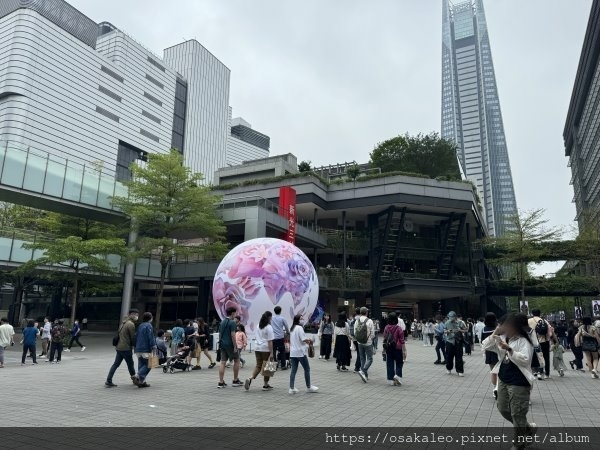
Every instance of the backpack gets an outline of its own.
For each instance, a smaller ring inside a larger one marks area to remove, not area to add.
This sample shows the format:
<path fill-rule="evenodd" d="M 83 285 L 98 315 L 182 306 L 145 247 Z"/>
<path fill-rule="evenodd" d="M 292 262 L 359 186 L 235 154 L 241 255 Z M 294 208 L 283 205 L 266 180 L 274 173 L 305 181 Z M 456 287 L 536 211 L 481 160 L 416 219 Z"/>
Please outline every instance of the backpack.
<path fill-rule="evenodd" d="M 541 336 L 546 336 L 548 332 L 548 326 L 547 322 L 543 319 L 540 319 L 537 323 L 535 327 L 536 334 L 540 335 Z"/>
<path fill-rule="evenodd" d="M 368 329 L 367 325 L 368 317 L 363 321 L 359 320 L 361 319 L 356 319 L 355 324 L 355 337 L 356 341 L 360 344 L 366 344 L 368 341 Z"/>
<path fill-rule="evenodd" d="M 594 352 L 598 351 L 598 343 L 596 338 L 592 336 L 584 335 L 582 336 L 581 345 L 581 350 L 583 351 Z"/>
<path fill-rule="evenodd" d="M 383 349 L 387 352 L 391 353 L 392 352 L 396 349 L 396 341 L 394 337 L 394 333 L 389 331 L 384 334 L 383 347 Z"/>

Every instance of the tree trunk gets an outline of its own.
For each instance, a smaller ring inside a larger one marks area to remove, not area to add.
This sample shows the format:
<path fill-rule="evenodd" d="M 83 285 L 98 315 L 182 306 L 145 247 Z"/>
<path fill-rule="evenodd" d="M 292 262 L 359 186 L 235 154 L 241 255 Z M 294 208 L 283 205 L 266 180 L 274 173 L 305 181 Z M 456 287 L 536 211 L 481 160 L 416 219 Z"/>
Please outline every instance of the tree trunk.
<path fill-rule="evenodd" d="M 72 296 L 71 316 L 70 319 L 71 325 L 74 323 L 76 316 L 77 301 L 78 295 L 78 291 L 79 281 L 77 277 L 74 280 L 71 294 Z"/>
<path fill-rule="evenodd" d="M 155 319 L 155 331 L 160 328 L 160 322 L 162 307 L 163 296 L 166 274 L 167 264 L 161 264 L 161 273 L 159 289 L 157 300 L 157 305 Z"/>

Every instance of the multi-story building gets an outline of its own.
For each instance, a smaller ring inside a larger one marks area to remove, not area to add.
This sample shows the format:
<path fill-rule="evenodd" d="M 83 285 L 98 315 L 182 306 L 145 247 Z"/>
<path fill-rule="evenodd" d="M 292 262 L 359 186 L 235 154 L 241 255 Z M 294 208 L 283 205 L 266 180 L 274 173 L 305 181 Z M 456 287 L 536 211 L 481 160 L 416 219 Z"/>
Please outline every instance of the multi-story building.
<path fill-rule="evenodd" d="M 182 152 L 187 165 L 197 172 L 202 172 L 209 183 L 216 169 L 225 165 L 228 140 L 229 70 L 194 39 L 166 49 L 164 59 L 156 55 L 108 22 L 98 24 L 62 0 L 39 0 L 35 2 L 4 0 L 0 5 L 0 139 L 21 145 L 57 163 L 85 165 L 106 174 L 115 174 L 117 179 L 128 179 L 130 163 L 153 152 L 166 152 L 175 147 Z"/>
<path fill-rule="evenodd" d="M 599 138 L 600 120 L 600 0 L 594 0 L 591 11 L 575 81 L 563 135 L 565 144 L 565 154 L 569 159 L 572 175 L 571 181 L 574 191 L 573 201 L 576 207 L 577 214 L 576 218 L 581 226 L 584 220 L 591 220 L 597 222 L 600 212 L 600 142 Z"/>
<path fill-rule="evenodd" d="M 517 207 L 493 64 L 489 37 L 482 0 L 470 0 L 453 3 L 448 0 L 443 0 L 442 90 L 441 136 L 453 140 L 457 146 L 458 158 L 465 176 L 476 185 L 484 207 L 487 229 L 491 235 L 502 235 L 511 225 L 510 218 L 517 213 Z"/>
<path fill-rule="evenodd" d="M 240 117 L 230 119 L 229 134 L 227 140 L 227 165 L 238 165 L 245 161 L 269 158 L 270 137 L 253 129 L 250 123 Z M 231 107 L 229 114 L 231 118 Z"/>

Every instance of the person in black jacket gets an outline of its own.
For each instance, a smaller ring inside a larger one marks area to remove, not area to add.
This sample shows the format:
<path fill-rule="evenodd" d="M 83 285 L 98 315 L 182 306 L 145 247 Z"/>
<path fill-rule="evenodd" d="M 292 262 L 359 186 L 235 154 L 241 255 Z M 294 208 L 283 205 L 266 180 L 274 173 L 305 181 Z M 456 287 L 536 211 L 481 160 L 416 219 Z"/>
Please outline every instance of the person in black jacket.
<path fill-rule="evenodd" d="M 574 359 L 568 362 L 572 368 L 584 372 L 583 365 L 583 352 L 580 346 L 575 346 L 575 336 L 577 335 L 579 323 L 573 320 L 571 320 L 567 331 L 568 335 L 568 343 L 572 352 L 573 352 Z"/>

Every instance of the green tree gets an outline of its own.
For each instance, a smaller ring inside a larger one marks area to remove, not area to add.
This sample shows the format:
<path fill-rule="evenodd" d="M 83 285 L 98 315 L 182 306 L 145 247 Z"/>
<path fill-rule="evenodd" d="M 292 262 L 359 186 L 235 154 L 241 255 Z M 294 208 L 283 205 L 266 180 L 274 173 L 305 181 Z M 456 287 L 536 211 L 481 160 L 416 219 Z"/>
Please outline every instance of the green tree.
<path fill-rule="evenodd" d="M 47 234 L 37 234 L 35 242 L 23 244 L 24 248 L 41 251 L 41 256 L 25 264 L 19 269 L 18 273 L 31 273 L 43 266 L 52 266 L 58 269 L 53 275 L 69 282 L 70 286 L 71 310 L 71 323 L 76 319 L 77 302 L 82 282 L 86 279 L 100 275 L 108 275 L 117 273 L 106 257 L 110 255 L 124 255 L 126 251 L 125 240 L 119 236 L 118 229 L 114 226 L 84 218 L 74 217 L 56 213 L 48 213 L 38 220 L 38 224 Z"/>
<path fill-rule="evenodd" d="M 302 173 L 305 172 L 310 172 L 312 169 L 311 165 L 311 161 L 303 161 L 298 164 L 298 171 Z"/>
<path fill-rule="evenodd" d="M 509 229 L 503 236 L 486 239 L 485 246 L 499 246 L 505 251 L 499 258 L 487 261 L 500 265 L 505 272 L 516 266 L 515 277 L 521 288 L 521 300 L 525 299 L 525 287 L 526 281 L 529 276 L 529 265 L 531 261 L 538 261 L 544 250 L 542 245 L 561 238 L 562 232 L 559 228 L 548 226 L 548 220 L 544 218 L 545 210 L 541 209 L 527 211 L 521 211 L 509 219 Z"/>
<path fill-rule="evenodd" d="M 356 180 L 360 174 L 360 169 L 358 165 L 354 164 L 355 165 L 349 166 L 346 170 L 346 174 L 350 180 Z"/>
<path fill-rule="evenodd" d="M 157 300 L 156 321 L 157 327 L 160 322 L 165 281 L 168 266 L 176 257 L 194 254 L 216 257 L 224 254 L 227 248 L 223 241 L 225 230 L 216 208 L 219 198 L 213 195 L 209 187 L 201 185 L 202 175 L 192 173 L 190 169 L 183 165 L 183 158 L 177 150 L 173 149 L 169 154 L 150 154 L 145 168 L 135 164 L 131 167 L 133 179 L 125 183 L 129 189 L 129 197 L 115 197 L 112 202 L 131 218 L 139 232 L 131 257 L 147 256 L 151 254 L 160 261 L 161 271 Z M 195 239 L 196 244 L 192 245 L 184 239 Z"/>
<path fill-rule="evenodd" d="M 446 178 L 450 180 L 460 180 L 461 178 L 456 153 L 456 145 L 448 140 L 440 138 L 436 132 L 425 135 L 421 134 L 412 137 L 407 133 L 379 143 L 370 154 L 370 163 L 372 167 L 380 168 L 383 173 L 398 171 L 411 172 L 426 175 L 432 178 Z"/>
<path fill-rule="evenodd" d="M 7 202 L 0 202 L 0 228 L 18 228 L 30 231 L 39 229 L 39 221 L 46 213 L 45 211 Z"/>

